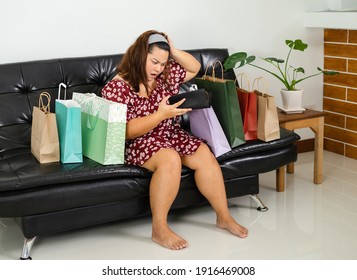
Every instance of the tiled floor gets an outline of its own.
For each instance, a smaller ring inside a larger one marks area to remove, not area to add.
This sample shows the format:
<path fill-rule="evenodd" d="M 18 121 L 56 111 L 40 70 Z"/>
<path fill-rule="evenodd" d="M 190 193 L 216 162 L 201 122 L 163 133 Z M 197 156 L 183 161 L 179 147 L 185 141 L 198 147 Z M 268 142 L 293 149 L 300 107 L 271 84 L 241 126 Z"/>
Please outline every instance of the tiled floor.
<path fill-rule="evenodd" d="M 313 162 L 313 152 L 300 154 L 295 169 L 295 175 L 287 175 L 287 190 L 283 193 L 276 193 L 275 188 L 275 172 L 260 175 L 260 197 L 269 208 L 268 212 L 262 213 L 257 211 L 255 202 L 248 196 L 229 200 L 231 213 L 242 224 L 249 228 L 249 236 L 245 239 L 240 239 L 214 226 L 215 216 L 211 208 L 207 206 L 173 212 L 170 216 L 170 224 L 175 231 L 191 242 L 189 247 L 180 251 L 172 251 L 163 248 L 151 241 L 151 222 L 149 217 L 95 227 L 44 237 L 37 239 L 31 252 L 32 258 L 38 260 L 69 260 L 80 259 L 87 260 L 91 259 L 96 260 L 166 259 L 170 260 L 200 259 L 204 260 L 211 259 L 273 260 L 282 259 L 292 260 L 307 259 L 333 259 L 357 259 L 357 161 L 324 151 L 324 182 L 320 185 L 312 184 Z M 10 219 L 0 219 L 0 259 L 17 259 L 21 254 L 23 238 L 18 226 Z"/>

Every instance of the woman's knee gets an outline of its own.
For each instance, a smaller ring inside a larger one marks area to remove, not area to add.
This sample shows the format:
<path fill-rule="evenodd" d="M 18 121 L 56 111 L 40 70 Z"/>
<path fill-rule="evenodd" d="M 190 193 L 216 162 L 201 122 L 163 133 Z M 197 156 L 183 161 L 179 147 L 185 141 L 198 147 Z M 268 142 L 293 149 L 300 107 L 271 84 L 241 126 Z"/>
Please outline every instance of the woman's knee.
<path fill-rule="evenodd" d="M 172 149 L 163 149 L 162 152 L 161 156 L 163 160 L 161 166 L 159 167 L 164 168 L 166 168 L 180 171 L 181 172 L 182 167 L 182 163 L 180 155 L 174 150 Z"/>
<path fill-rule="evenodd" d="M 204 160 L 207 164 L 214 165 L 218 165 L 217 159 L 216 159 L 214 155 L 210 149 L 206 144 L 202 144 L 200 147 L 201 149 L 201 153 L 200 155 L 203 161 Z"/>
<path fill-rule="evenodd" d="M 154 154 L 143 166 L 154 172 L 155 171 L 159 169 L 164 169 L 171 173 L 173 172 L 176 173 L 180 173 L 182 168 L 182 163 L 180 155 L 174 150 L 172 149 L 161 149 L 161 150 Z"/>
<path fill-rule="evenodd" d="M 218 166 L 218 163 L 216 159 L 210 149 L 206 144 L 202 143 L 194 155 L 185 158 L 184 162 L 184 166 L 185 165 L 190 168 L 195 170 L 200 168 L 201 167 L 206 168 L 210 166 Z"/>

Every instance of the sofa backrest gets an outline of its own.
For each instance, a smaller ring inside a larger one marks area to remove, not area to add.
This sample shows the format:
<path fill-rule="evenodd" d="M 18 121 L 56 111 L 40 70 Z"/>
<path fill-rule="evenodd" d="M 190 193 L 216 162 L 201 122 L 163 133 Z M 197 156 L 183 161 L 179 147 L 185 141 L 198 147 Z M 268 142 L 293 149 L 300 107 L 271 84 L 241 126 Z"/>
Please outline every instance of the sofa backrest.
<path fill-rule="evenodd" d="M 57 98 L 59 84 L 64 82 L 67 86 L 67 99 L 71 98 L 73 92 L 80 92 L 84 93 L 88 92 L 95 93 L 100 96 L 101 89 L 115 74 L 117 66 L 123 55 L 118 53 L 117 55 L 110 55 L 57 59 L 46 60 L 6 64 L 0 65 L 0 153 L 15 149 L 23 148 L 27 150 L 30 146 L 31 136 L 32 111 L 34 106 L 38 106 L 39 94 L 45 91 L 51 94 L 51 112 L 54 112 L 55 99 Z M 204 75 L 207 66 L 218 59 L 222 64 L 228 55 L 228 49 L 197 49 L 195 50 L 188 50 L 201 64 L 201 70 L 197 76 L 200 77 Z M 231 70 L 224 73 L 225 78 L 235 80 L 235 73 Z M 193 81 L 190 81 L 182 86 L 181 91 L 187 90 Z M 215 70 L 216 76 L 221 76 L 220 66 L 216 65 Z M 208 68 L 207 74 L 212 74 L 212 68 Z M 0 154 L 0 158 L 5 156 Z"/>

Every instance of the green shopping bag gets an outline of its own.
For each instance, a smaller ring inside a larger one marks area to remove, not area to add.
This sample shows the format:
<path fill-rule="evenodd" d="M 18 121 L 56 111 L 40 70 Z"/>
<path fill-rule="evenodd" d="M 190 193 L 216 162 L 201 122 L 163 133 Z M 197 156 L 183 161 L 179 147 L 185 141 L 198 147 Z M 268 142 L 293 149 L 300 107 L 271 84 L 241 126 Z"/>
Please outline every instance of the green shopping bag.
<path fill-rule="evenodd" d="M 230 145 L 233 148 L 245 143 L 245 139 L 242 119 L 237 95 L 236 90 L 235 82 L 232 80 L 228 80 L 221 78 L 216 78 L 205 75 L 201 78 L 196 78 L 195 82 L 199 88 L 205 88 L 207 91 L 212 92 L 212 106 L 220 123 Z"/>
<path fill-rule="evenodd" d="M 58 91 L 58 98 L 55 102 L 55 110 L 60 146 L 60 158 L 62 163 L 74 163 L 83 162 L 82 149 L 82 143 L 81 120 L 81 108 L 79 104 L 74 100 L 66 100 L 66 84 L 60 83 Z M 61 91 L 61 87 L 64 87 L 64 100 L 62 100 L 60 95 Z"/>
<path fill-rule="evenodd" d="M 104 165 L 115 164 L 124 164 L 125 135 L 126 133 L 126 112 L 127 108 L 125 104 L 110 101 L 97 96 L 93 93 L 79 93 L 73 92 L 73 100 L 75 100 L 81 105 L 82 113 L 82 137 L 83 155 Z"/>

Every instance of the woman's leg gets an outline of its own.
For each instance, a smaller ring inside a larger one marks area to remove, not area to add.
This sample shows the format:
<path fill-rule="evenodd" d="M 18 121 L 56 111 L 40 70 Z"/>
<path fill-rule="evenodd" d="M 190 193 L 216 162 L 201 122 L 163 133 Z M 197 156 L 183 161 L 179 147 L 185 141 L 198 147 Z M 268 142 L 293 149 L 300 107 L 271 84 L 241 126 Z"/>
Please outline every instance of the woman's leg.
<path fill-rule="evenodd" d="M 246 228 L 238 224 L 232 217 L 229 212 L 223 177 L 222 174 L 221 169 L 216 159 L 209 149 L 207 145 L 201 144 L 196 153 L 190 156 L 182 157 L 183 165 L 195 170 L 195 180 L 198 188 L 211 204 L 217 215 L 217 220 L 216 225 L 220 228 L 226 229 L 242 238 L 247 237 L 248 231 Z"/>
<path fill-rule="evenodd" d="M 169 227 L 167 223 L 167 218 L 169 210 L 178 192 L 180 183 L 182 165 L 181 158 L 175 150 L 167 149 L 162 149 L 156 153 L 147 161 L 142 166 L 153 172 L 153 175 L 150 184 L 150 202 L 152 214 L 152 240 L 167 248 L 177 250 L 187 247 L 188 245 L 187 241 L 175 234 Z"/>

